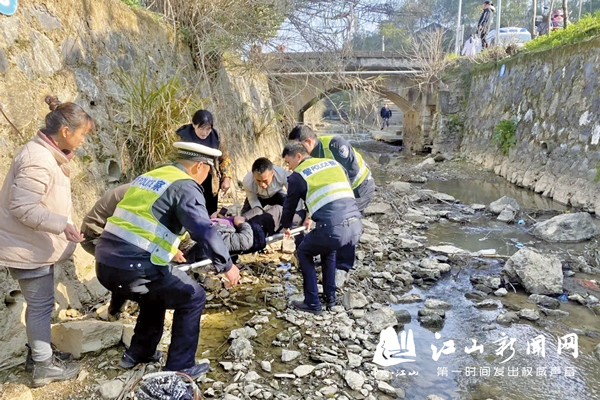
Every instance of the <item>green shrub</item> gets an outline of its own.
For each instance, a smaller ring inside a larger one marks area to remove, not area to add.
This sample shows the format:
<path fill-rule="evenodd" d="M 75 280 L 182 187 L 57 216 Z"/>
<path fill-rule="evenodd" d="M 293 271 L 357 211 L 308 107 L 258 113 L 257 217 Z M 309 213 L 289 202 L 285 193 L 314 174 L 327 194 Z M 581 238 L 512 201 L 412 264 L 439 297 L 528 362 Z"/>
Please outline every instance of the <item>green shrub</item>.
<path fill-rule="evenodd" d="M 503 153 L 503 154 L 507 155 L 509 151 L 517 142 L 515 134 L 517 125 L 516 121 L 512 120 L 501 120 L 496 126 L 492 138 L 492 143 L 498 145 Z"/>
<path fill-rule="evenodd" d="M 546 50 L 562 45 L 575 43 L 600 34 L 600 12 L 597 12 L 592 15 L 588 14 L 583 17 L 576 23 L 572 23 L 565 29 L 558 29 L 552 32 L 550 36 L 547 35 L 541 36 L 525 44 L 525 51 L 532 52 Z"/>
<path fill-rule="evenodd" d="M 455 114 L 453 115 L 449 115 L 447 124 L 448 128 L 451 132 L 455 132 L 459 133 L 463 131 L 465 122 L 464 117 L 462 114 Z"/>
<path fill-rule="evenodd" d="M 127 132 L 124 141 L 131 163 L 132 169 L 129 173 L 130 177 L 139 175 L 169 161 L 172 150 L 172 143 L 177 140 L 176 129 L 182 125 L 190 123 L 192 114 L 198 109 L 202 107 L 202 102 L 192 95 L 192 91 L 183 91 L 177 72 L 163 84 L 149 77 L 145 67 L 138 76 L 122 71 L 116 74 L 125 92 L 125 100 L 128 108 L 119 112 L 125 121 L 123 130 Z"/>

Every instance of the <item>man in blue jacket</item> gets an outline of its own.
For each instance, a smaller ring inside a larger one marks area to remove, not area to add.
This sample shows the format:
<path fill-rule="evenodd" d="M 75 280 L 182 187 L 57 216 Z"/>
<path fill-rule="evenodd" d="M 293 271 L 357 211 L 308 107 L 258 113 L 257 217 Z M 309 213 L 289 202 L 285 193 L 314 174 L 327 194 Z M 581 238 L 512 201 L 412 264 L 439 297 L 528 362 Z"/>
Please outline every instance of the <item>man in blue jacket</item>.
<path fill-rule="evenodd" d="M 392 115 L 392 111 L 385 105 L 381 108 L 380 113 L 380 115 L 382 119 L 382 125 L 381 130 L 383 130 L 385 126 L 389 127 L 389 119 L 390 119 Z"/>
<path fill-rule="evenodd" d="M 355 247 L 362 232 L 361 215 L 354 199 L 354 195 L 343 168 L 335 160 L 310 157 L 306 148 L 301 143 L 293 142 L 284 147 L 283 156 L 290 169 L 294 171 L 288 178 L 288 194 L 284 203 L 281 224 L 288 236 L 289 234 L 294 214 L 300 199 L 304 200 L 311 218 L 316 224 L 316 228 L 307 235 L 297 249 L 297 254 L 301 271 L 303 276 L 304 301 L 292 301 L 293 308 L 319 315 L 323 311 L 318 295 L 314 256 L 320 255 L 323 263 L 323 290 L 327 308 L 333 307 L 336 303 L 335 293 L 336 289 L 335 277 L 337 268 L 348 270 L 354 265 Z M 305 226 L 310 226 L 310 220 L 305 220 Z"/>
<path fill-rule="evenodd" d="M 187 275 L 169 264 L 177 254 L 181 235 L 187 230 L 192 239 L 203 244 L 217 271 L 224 273 L 232 286 L 239 282 L 239 270 L 233 263 L 220 235 L 210 223 L 201 186 L 221 152 L 199 144 L 178 142 L 174 144 L 178 151 L 177 162 L 171 165 L 163 166 L 140 176 L 134 180 L 108 221 L 97 243 L 95 252 L 97 263 L 96 270 L 99 281 L 117 296 L 138 302 L 140 310 L 130 347 L 124 354 L 119 364 L 122 368 L 132 368 L 138 363 L 159 361 L 162 355 L 156 348 L 162 336 L 166 309 L 174 309 L 172 337 L 165 369 L 169 371 L 181 371 L 193 377 L 197 377 L 208 370 L 208 364 L 195 364 L 195 356 L 198 344 L 200 319 L 206 296 L 201 286 Z"/>

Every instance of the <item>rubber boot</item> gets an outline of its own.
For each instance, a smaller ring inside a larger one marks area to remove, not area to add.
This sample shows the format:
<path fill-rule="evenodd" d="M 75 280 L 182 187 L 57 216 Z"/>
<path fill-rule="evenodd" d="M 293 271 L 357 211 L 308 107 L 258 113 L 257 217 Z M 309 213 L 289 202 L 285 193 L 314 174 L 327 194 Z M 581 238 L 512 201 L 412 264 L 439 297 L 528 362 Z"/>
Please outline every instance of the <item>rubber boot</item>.
<path fill-rule="evenodd" d="M 46 360 L 39 362 L 34 362 L 33 373 L 33 387 L 40 387 L 56 381 L 61 381 L 76 378 L 80 370 L 80 365 L 77 363 L 71 363 L 63 362 L 53 356 Z"/>

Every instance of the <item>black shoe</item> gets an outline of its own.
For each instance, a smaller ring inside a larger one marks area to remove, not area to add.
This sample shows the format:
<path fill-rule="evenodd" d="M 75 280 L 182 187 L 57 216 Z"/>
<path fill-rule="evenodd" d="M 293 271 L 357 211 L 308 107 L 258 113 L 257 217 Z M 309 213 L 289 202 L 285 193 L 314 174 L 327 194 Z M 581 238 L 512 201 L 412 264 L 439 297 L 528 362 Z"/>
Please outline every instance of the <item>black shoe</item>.
<path fill-rule="evenodd" d="M 162 358 L 163 353 L 157 349 L 153 356 L 147 358 L 142 360 L 136 360 L 126 352 L 123 355 L 118 365 L 121 368 L 126 369 L 130 369 L 141 363 L 151 363 L 160 362 Z"/>
<path fill-rule="evenodd" d="M 181 372 L 188 375 L 194 379 L 195 380 L 196 379 L 203 374 L 204 374 L 208 371 L 210 367 L 208 363 L 204 363 L 202 364 L 197 364 L 191 367 L 179 370 L 178 372 Z M 172 371 L 164 367 L 163 371 Z"/>
<path fill-rule="evenodd" d="M 331 297 L 326 298 L 325 302 L 327 310 L 332 310 L 330 309 L 336 305 L 336 300 L 335 296 Z"/>
<path fill-rule="evenodd" d="M 71 353 L 59 351 L 53 343 L 51 345 L 53 356 L 57 358 L 62 361 L 72 361 L 73 357 Z M 34 362 L 29 344 L 25 344 L 28 350 L 26 359 L 25 364 L 25 371 L 29 373 L 33 372 Z"/>
<path fill-rule="evenodd" d="M 33 371 L 33 382 L 32 387 L 40 387 L 56 381 L 61 381 L 71 379 L 76 377 L 80 370 L 80 365 L 76 363 L 72 363 L 64 362 L 53 356 L 46 360 L 41 362 L 34 362 Z"/>
<path fill-rule="evenodd" d="M 320 315 L 322 312 L 321 304 L 310 306 L 312 305 L 308 305 L 302 301 L 292 301 L 291 306 L 292 304 L 292 307 L 298 310 L 308 312 L 316 315 Z"/>

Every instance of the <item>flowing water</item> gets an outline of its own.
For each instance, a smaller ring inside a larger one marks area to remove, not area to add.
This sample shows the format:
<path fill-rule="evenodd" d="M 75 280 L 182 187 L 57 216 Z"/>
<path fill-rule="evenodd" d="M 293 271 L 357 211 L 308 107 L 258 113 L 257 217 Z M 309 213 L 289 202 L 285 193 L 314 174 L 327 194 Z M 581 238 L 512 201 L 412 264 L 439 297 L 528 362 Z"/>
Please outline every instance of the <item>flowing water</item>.
<path fill-rule="evenodd" d="M 537 308 L 534 304 L 528 303 L 526 294 L 521 292 L 510 293 L 502 299 L 503 309 L 480 310 L 465 295 L 473 290 L 469 277 L 473 274 L 499 274 L 503 264 L 497 260 L 479 260 L 461 271 L 455 270 L 432 287 L 424 290 L 415 287 L 410 293 L 420 294 L 422 298 L 435 298 L 449 302 L 453 306 L 446 313 L 445 323 L 437 339 L 434 331 L 422 327 L 417 320 L 418 310 L 424 307 L 422 303 L 404 304 L 393 306 L 410 312 L 413 320 L 404 326 L 404 331 L 412 330 L 416 348 L 416 361 L 389 367 L 394 373 L 395 385 L 405 388 L 408 399 L 422 399 L 429 394 L 437 394 L 446 399 L 591 400 L 600 398 L 600 370 L 598 362 L 593 355 L 593 348 L 599 342 L 598 319 L 589 309 L 570 302 L 561 305 L 561 309 L 571 314 L 559 320 L 547 316 L 537 325 L 522 320 L 507 327 L 495 322 L 496 316 L 510 308 Z M 441 219 L 439 223 L 432 223 L 424 234 L 428 239 L 428 245 L 449 244 L 471 251 L 495 249 L 498 254 L 511 255 L 520 249 L 521 244 L 547 251 L 568 250 L 576 254 L 584 250 L 585 244 L 550 244 L 539 241 L 528 233 L 535 220 L 540 221 L 565 211 L 567 207 L 535 193 L 515 186 L 489 171 L 479 170 L 475 166 L 453 162 L 451 169 L 463 169 L 464 178 L 454 171 L 442 170 L 439 178 L 431 179 L 421 187 L 449 194 L 464 204 L 487 204 L 505 195 L 516 198 L 526 216 L 521 225 L 501 223 L 479 213 L 464 224 Z M 373 167 L 373 174 L 379 186 L 399 178 L 391 167 L 378 166 L 382 153 L 390 156 L 392 165 L 414 165 L 423 159 L 400 154 L 398 148 L 384 145 L 360 138 L 352 144 L 362 151 Z M 571 333 L 577 333 L 579 357 L 575 359 L 571 350 L 564 350 L 558 355 L 558 338 Z M 433 358 L 433 345 L 440 351 L 445 341 L 453 340 L 454 352 L 448 354 L 442 353 L 436 362 Z M 542 337 L 545 342 L 545 356 L 533 353 L 533 340 Z M 500 345 L 513 339 L 514 356 L 510 347 L 499 354 Z M 475 344 L 483 346 L 483 353 L 464 351 Z"/>

